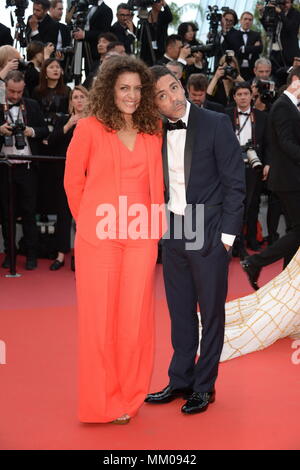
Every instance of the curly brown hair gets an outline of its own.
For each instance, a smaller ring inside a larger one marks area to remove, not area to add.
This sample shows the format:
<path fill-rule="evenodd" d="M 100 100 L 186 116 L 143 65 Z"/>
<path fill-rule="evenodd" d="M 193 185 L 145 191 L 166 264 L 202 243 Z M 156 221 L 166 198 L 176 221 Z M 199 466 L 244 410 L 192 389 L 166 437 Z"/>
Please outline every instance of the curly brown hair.
<path fill-rule="evenodd" d="M 147 66 L 140 60 L 134 57 L 126 56 L 113 56 L 103 63 L 98 72 L 97 77 L 89 95 L 89 107 L 90 115 L 94 116 L 105 125 L 108 130 L 120 130 L 125 127 L 125 120 L 121 112 L 115 104 L 114 95 L 115 86 L 117 78 L 122 74 L 127 72 L 136 73 L 140 76 L 142 87 L 140 104 L 132 116 L 133 126 L 140 132 L 148 134 L 156 134 L 160 133 L 160 126 L 159 115 L 154 103 L 154 84 L 152 76 Z"/>

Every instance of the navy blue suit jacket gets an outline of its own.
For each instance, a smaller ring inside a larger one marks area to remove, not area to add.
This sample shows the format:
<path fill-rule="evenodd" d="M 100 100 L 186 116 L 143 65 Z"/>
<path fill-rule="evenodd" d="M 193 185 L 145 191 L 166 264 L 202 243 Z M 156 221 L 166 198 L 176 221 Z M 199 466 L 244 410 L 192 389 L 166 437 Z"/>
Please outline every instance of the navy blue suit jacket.
<path fill-rule="evenodd" d="M 204 245 L 202 249 L 203 253 L 207 252 L 220 242 L 221 233 L 236 235 L 241 231 L 244 210 L 245 186 L 244 166 L 238 141 L 234 133 L 228 116 L 191 105 L 187 129 L 184 160 L 186 195 L 188 205 L 204 204 Z M 169 176 L 166 134 L 163 145 L 163 157 L 165 192 L 165 201 L 169 202 Z"/>

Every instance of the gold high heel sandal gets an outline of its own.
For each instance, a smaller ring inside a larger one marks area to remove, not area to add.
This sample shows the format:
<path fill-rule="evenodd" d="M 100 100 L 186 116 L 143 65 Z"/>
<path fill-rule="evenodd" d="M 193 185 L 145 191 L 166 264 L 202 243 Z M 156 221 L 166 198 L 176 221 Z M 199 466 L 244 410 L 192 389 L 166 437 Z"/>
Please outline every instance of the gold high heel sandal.
<path fill-rule="evenodd" d="M 128 414 L 126 414 L 118 418 L 111 422 L 114 424 L 122 425 L 127 424 L 130 422 L 131 418 Z"/>

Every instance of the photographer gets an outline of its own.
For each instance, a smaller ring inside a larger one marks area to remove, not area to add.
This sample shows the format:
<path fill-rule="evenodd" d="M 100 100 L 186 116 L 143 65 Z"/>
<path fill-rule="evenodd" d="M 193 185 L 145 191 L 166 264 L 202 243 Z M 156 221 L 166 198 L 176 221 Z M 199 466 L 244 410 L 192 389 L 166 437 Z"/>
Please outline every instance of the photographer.
<path fill-rule="evenodd" d="M 173 20 L 173 16 L 171 11 L 165 0 L 152 0 L 148 2 L 153 5 L 152 6 L 147 18 L 151 39 L 151 44 L 150 44 L 146 33 L 146 29 L 143 29 L 143 35 L 140 37 L 140 29 L 138 32 L 138 38 L 141 43 L 140 57 L 147 65 L 151 66 L 162 59 L 165 51 L 168 34 L 168 26 Z M 155 56 L 155 63 L 152 59 L 151 47 Z M 177 61 L 177 56 L 172 59 Z"/>
<path fill-rule="evenodd" d="M 111 8 L 106 5 L 103 0 L 85 0 L 85 3 L 90 6 L 86 18 L 86 22 L 83 28 L 78 26 L 73 33 L 74 40 L 82 40 L 86 42 L 89 46 L 92 60 L 94 61 L 98 59 L 97 44 L 99 35 L 106 32 L 110 31 L 113 15 Z M 86 76 L 89 71 L 87 62 L 85 68 Z"/>
<path fill-rule="evenodd" d="M 21 72 L 15 70 L 8 73 L 5 80 L 6 86 L 6 97 L 5 104 L 1 105 L 0 116 L 0 147 L 2 152 L 7 155 L 12 154 L 26 155 L 39 154 L 39 145 L 42 139 L 46 137 L 48 131 L 38 105 L 35 101 L 22 97 L 25 86 L 24 78 Z M 17 206 L 19 207 L 22 218 L 23 232 L 27 250 L 26 269 L 31 270 L 37 268 L 37 247 L 38 235 L 35 218 L 36 212 L 37 180 L 36 166 L 29 161 L 10 160 L 13 164 L 12 174 Z M 6 166 L 1 169 L 0 178 L 0 202 L 2 206 L 3 215 L 2 230 L 6 255 L 2 267 L 10 268 L 10 255 L 8 251 L 8 213 L 9 209 L 7 196 L 9 192 L 8 183 L 8 171 Z"/>
<path fill-rule="evenodd" d="M 182 63 L 184 67 L 187 65 L 187 57 L 190 56 L 191 52 L 190 46 L 187 45 L 183 46 L 182 38 L 178 35 L 174 34 L 167 37 L 166 44 L 166 50 L 162 58 L 158 62 L 159 65 L 165 65 L 169 62 L 174 60 Z"/>
<path fill-rule="evenodd" d="M 28 43 L 33 40 L 43 42 L 44 44 L 51 43 L 56 47 L 57 46 L 57 42 L 59 30 L 59 24 L 51 18 L 48 13 L 50 6 L 50 0 L 33 0 L 33 15 L 29 17 L 27 24 L 26 35 Z"/>
<path fill-rule="evenodd" d="M 277 91 L 271 75 L 272 71 L 272 65 L 270 60 L 266 58 L 262 57 L 255 62 L 254 73 L 254 78 L 251 83 L 252 92 L 252 96 L 255 108 L 259 110 L 268 112 L 277 95 Z"/>
<path fill-rule="evenodd" d="M 227 51 L 227 54 L 220 59 L 219 66 L 215 74 L 211 80 L 208 87 L 207 92 L 207 98 L 211 101 L 217 102 L 225 107 L 229 105 L 230 102 L 232 102 L 232 91 L 235 83 L 244 81 L 240 74 L 239 66 L 237 60 L 234 55 L 233 51 Z"/>
<path fill-rule="evenodd" d="M 300 125 L 299 101 L 300 97 L 300 67 L 296 67 L 290 72 L 287 83 L 288 87 L 274 104 L 271 110 L 269 119 L 270 125 L 270 138 L 272 161 L 268 181 L 268 188 L 277 194 L 281 203 L 289 228 L 286 234 L 259 254 L 251 256 L 243 261 L 242 266 L 248 277 L 250 284 L 256 291 L 259 287 L 257 283 L 263 267 L 271 264 L 283 258 L 284 262 L 283 269 L 288 265 L 299 248 L 300 242 L 300 137 L 299 129 Z"/>
<path fill-rule="evenodd" d="M 299 55 L 299 48 L 298 35 L 300 24 L 300 12 L 293 7 L 293 0 L 272 0 L 267 2 L 266 6 L 264 7 L 258 4 L 257 9 L 259 10 L 261 22 L 266 30 L 273 33 L 271 59 L 273 66 L 273 73 L 276 73 L 278 68 L 292 65 L 294 57 Z M 274 9 L 276 13 L 271 14 L 272 9 Z"/>
<path fill-rule="evenodd" d="M 247 236 L 248 247 L 255 251 L 259 250 L 259 246 L 256 237 L 262 180 L 266 179 L 269 171 L 268 159 L 267 122 L 267 114 L 252 108 L 251 103 L 251 87 L 247 82 L 236 84 L 233 93 L 235 104 L 234 108 L 228 108 L 226 112 L 230 118 L 241 147 L 245 165 L 246 187 L 246 197 L 245 206 L 244 223 L 247 229 Z M 248 255 L 245 248 L 244 237 L 242 232 L 234 244 L 234 254 L 242 259 Z"/>
<path fill-rule="evenodd" d="M 114 23 L 111 28 L 111 32 L 117 37 L 118 41 L 120 41 L 124 44 L 126 53 L 131 55 L 134 51 L 134 43 L 136 36 L 135 37 L 136 32 L 136 28 L 133 22 L 133 13 L 130 8 L 126 3 L 121 3 L 117 8 L 117 22 Z"/>

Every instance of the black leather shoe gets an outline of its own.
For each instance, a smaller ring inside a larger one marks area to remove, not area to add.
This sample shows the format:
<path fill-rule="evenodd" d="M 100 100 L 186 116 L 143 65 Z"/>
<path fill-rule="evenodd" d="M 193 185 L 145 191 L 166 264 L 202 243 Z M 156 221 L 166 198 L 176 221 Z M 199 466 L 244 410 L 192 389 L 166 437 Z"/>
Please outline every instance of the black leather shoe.
<path fill-rule="evenodd" d="M 26 262 L 25 266 L 26 270 L 33 270 L 37 268 L 37 258 L 33 257 L 28 257 L 26 258 Z"/>
<path fill-rule="evenodd" d="M 64 261 L 62 261 L 62 262 L 56 259 L 50 266 L 49 268 L 51 271 L 55 271 L 60 269 L 60 268 L 64 266 Z"/>
<path fill-rule="evenodd" d="M 249 261 L 249 258 L 244 259 L 246 260 L 240 262 L 241 265 L 243 269 L 247 275 L 250 283 L 254 290 L 258 290 L 259 288 L 257 281 L 259 277 L 262 268 L 256 266 Z"/>
<path fill-rule="evenodd" d="M 1 266 L 3 267 L 1 268 L 9 269 L 11 264 L 10 256 L 6 254 Z"/>
<path fill-rule="evenodd" d="M 215 401 L 215 391 L 211 391 L 213 392 L 193 392 L 193 393 L 190 397 L 186 403 L 181 409 L 182 413 L 187 414 L 193 414 L 200 413 L 206 411 L 209 405 Z"/>
<path fill-rule="evenodd" d="M 177 398 L 181 398 L 188 399 L 188 398 L 192 393 L 192 389 L 172 389 L 169 385 L 161 391 L 156 393 L 148 394 L 145 400 L 146 403 L 157 404 L 169 403 L 170 402 Z"/>

